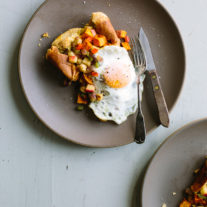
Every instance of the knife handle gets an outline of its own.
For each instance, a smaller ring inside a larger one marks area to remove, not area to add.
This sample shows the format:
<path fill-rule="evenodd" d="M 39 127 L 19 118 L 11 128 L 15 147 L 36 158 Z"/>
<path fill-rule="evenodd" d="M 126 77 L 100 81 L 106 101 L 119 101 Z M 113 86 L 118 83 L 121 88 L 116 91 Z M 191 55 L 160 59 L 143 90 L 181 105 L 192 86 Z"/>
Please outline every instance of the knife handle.
<path fill-rule="evenodd" d="M 165 127 L 169 127 L 169 115 L 167 106 L 161 86 L 156 70 L 151 70 L 149 71 L 148 71 L 150 78 L 152 84 L 153 90 L 154 95 L 158 110 L 159 114 L 160 123 Z"/>

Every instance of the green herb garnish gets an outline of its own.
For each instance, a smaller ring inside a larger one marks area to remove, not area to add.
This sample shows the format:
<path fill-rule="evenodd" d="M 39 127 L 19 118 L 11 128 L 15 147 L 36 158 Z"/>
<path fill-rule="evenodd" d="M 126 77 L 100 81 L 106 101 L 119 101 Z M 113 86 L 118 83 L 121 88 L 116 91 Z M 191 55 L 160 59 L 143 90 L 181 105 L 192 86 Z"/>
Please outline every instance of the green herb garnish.
<path fill-rule="evenodd" d="M 97 69 L 100 65 L 99 62 L 95 62 L 95 65 L 94 65 Z"/>
<path fill-rule="evenodd" d="M 81 111 L 85 108 L 84 107 L 83 105 L 79 105 L 75 108 L 79 111 Z"/>
<path fill-rule="evenodd" d="M 199 194 L 197 194 L 198 197 L 202 199 L 205 199 L 206 201 L 207 197 L 206 196 Z"/>

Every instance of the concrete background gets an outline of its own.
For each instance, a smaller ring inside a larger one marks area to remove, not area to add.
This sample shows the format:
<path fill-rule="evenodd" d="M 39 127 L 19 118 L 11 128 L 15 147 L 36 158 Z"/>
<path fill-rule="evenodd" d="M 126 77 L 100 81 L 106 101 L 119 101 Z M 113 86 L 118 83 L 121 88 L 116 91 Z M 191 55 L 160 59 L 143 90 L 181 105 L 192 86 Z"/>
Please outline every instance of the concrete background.
<path fill-rule="evenodd" d="M 109 149 L 97 149 L 82 147 L 65 141 L 46 128 L 35 116 L 29 107 L 22 92 L 19 81 L 17 67 L 17 59 L 20 40 L 27 22 L 43 0 L 22 0 L 8 1 L 0 0 L 0 107 L 0 207 L 115 207 L 131 207 L 138 206 L 140 185 L 146 165 L 157 148 L 172 132 L 189 122 L 207 116 L 207 97 L 206 93 L 207 83 L 207 37 L 207 11 L 207 0 L 159 0 L 170 13 L 177 23 L 183 37 L 186 50 L 187 72 L 184 87 L 179 100 L 171 114 L 171 127 L 167 129 L 160 127 L 148 136 L 145 145 L 130 144 L 126 146 Z"/>

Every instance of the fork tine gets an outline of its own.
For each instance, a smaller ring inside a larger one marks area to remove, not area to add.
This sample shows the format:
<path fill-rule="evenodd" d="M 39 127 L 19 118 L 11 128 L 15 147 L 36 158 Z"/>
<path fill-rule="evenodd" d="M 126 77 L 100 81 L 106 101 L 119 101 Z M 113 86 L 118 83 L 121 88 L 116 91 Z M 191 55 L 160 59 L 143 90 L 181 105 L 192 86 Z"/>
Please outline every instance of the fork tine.
<path fill-rule="evenodd" d="M 135 52 L 137 61 L 137 65 L 141 65 L 140 64 L 139 52 L 136 36 L 134 40 L 135 46 Z"/>
<path fill-rule="evenodd" d="M 133 39 L 134 38 L 131 38 L 130 45 L 132 49 L 131 50 L 131 54 L 133 61 L 134 65 L 135 63 L 135 59 L 134 52 Z"/>
<path fill-rule="evenodd" d="M 137 56 L 135 55 L 137 55 L 136 51 L 136 47 L 134 38 L 132 38 L 131 41 L 132 45 L 133 53 L 134 64 L 137 65 L 138 65 Z"/>
<path fill-rule="evenodd" d="M 140 42 L 138 38 L 137 37 L 138 46 L 139 44 L 139 49 L 140 61 L 142 65 L 146 65 L 146 62 L 144 53 Z"/>
<path fill-rule="evenodd" d="M 146 64 L 144 52 L 143 53 L 142 47 L 138 38 L 138 36 L 137 36 L 133 38 L 132 37 L 130 43 L 132 48 L 131 53 L 132 58 L 135 66 L 137 67 L 138 66 L 145 66 Z"/>
<path fill-rule="evenodd" d="M 136 47 L 136 43 L 134 39 L 134 37 L 132 41 L 132 42 L 134 50 L 134 54 L 135 62 L 136 66 L 138 64 L 137 57 Z"/>

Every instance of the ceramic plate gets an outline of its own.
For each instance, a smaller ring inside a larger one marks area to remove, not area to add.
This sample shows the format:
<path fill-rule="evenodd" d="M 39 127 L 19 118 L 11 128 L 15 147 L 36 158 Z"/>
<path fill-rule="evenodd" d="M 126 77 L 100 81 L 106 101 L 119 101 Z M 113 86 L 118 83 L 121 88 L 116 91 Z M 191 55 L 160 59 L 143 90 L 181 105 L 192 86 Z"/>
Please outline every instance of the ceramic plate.
<path fill-rule="evenodd" d="M 163 203 L 167 203 L 167 207 L 174 207 L 179 206 L 179 202 L 182 201 L 183 197 L 184 190 L 192 184 L 193 178 L 193 174 L 194 170 L 199 168 L 205 160 L 205 156 L 207 155 L 207 119 L 201 120 L 191 123 L 180 129 L 169 137 L 160 148 L 152 159 L 146 173 L 143 185 L 142 196 L 142 207 L 150 207 L 152 206 L 161 207 Z M 173 197 L 173 192 L 177 193 Z"/>
<path fill-rule="evenodd" d="M 175 104 L 181 90 L 184 78 L 185 68 L 185 59 L 183 46 L 181 38 L 176 26 L 170 16 L 162 7 L 162 6 L 154 1 L 138 0 L 99 0 L 95 1 L 91 0 L 82 1 L 66 0 L 48 0 L 41 6 L 33 16 L 26 29 L 21 44 L 19 59 L 19 71 L 22 87 L 28 102 L 39 119 L 52 130 L 62 137 L 76 143 L 88 146 L 97 147 L 110 147 L 124 145 L 133 142 L 135 127 L 135 116 L 129 117 L 127 121 L 119 126 L 110 122 L 104 123 L 97 120 L 90 111 L 82 112 L 75 111 L 74 96 L 72 87 L 63 88 L 59 85 L 57 76 L 52 70 L 50 65 L 45 63 L 44 55 L 51 42 L 62 32 L 73 27 L 80 27 L 89 21 L 90 14 L 95 11 L 101 11 L 106 13 L 110 18 L 115 29 L 123 29 L 127 30 L 130 36 L 138 33 L 138 29 L 142 26 L 148 36 L 164 93 L 169 110 L 170 112 Z M 148 133 L 153 129 L 159 126 L 158 117 L 150 87 L 146 80 L 143 102 L 143 109 Z M 40 41 L 40 36 L 45 32 L 48 32 L 51 38 Z M 38 46 L 39 42 L 42 45 Z"/>

